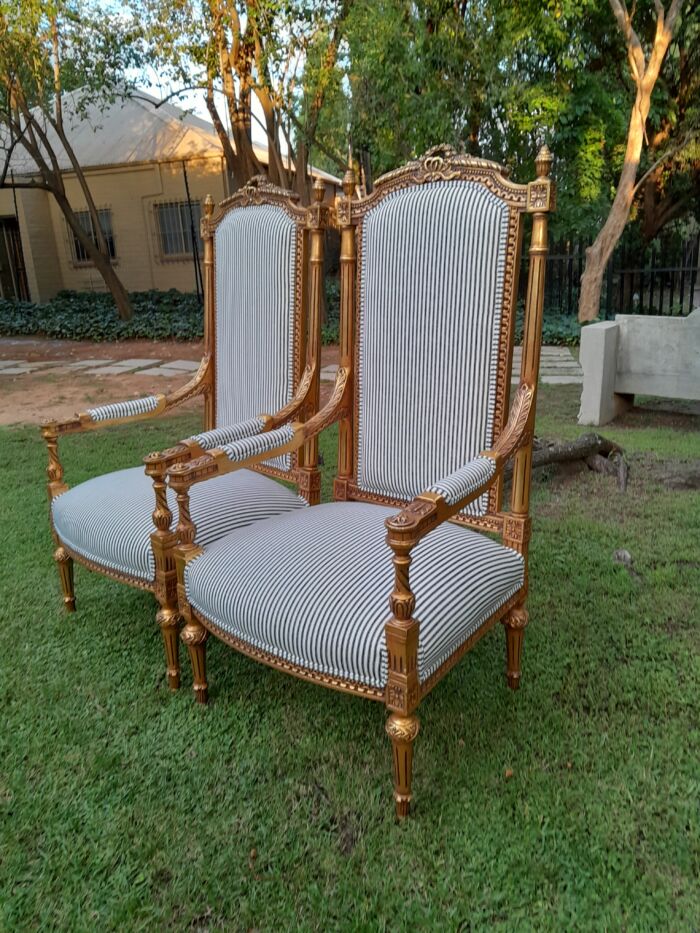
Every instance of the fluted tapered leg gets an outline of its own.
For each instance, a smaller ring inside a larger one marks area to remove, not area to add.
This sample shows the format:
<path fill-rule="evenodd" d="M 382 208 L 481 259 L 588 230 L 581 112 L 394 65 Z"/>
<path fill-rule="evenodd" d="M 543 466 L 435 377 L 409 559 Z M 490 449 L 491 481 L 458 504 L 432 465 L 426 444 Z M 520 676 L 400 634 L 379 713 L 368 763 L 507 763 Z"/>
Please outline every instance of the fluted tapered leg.
<path fill-rule="evenodd" d="M 166 657 L 166 666 L 168 685 L 171 690 L 177 690 L 180 686 L 180 666 L 179 653 L 180 617 L 177 609 L 162 608 L 157 612 L 156 619 L 161 629 Z"/>
<path fill-rule="evenodd" d="M 181 639 L 187 646 L 193 673 L 193 685 L 196 701 L 201 704 L 206 704 L 208 700 L 208 687 L 206 675 L 206 644 L 209 632 L 195 619 L 187 622 L 181 633 Z"/>
<path fill-rule="evenodd" d="M 74 569 L 73 560 L 60 544 L 54 552 L 54 557 L 59 575 L 65 608 L 69 612 L 75 612 L 74 573 Z"/>
<path fill-rule="evenodd" d="M 406 817 L 409 812 L 412 795 L 413 744 L 418 733 L 420 724 L 417 716 L 413 715 L 403 716 L 394 712 L 388 717 L 385 728 L 392 744 L 394 788 L 394 795 L 396 806 L 396 814 L 399 819 Z"/>
<path fill-rule="evenodd" d="M 521 605 L 511 610 L 503 620 L 506 635 L 507 685 L 514 690 L 520 687 L 522 650 L 525 630 L 528 623 L 528 611 Z"/>

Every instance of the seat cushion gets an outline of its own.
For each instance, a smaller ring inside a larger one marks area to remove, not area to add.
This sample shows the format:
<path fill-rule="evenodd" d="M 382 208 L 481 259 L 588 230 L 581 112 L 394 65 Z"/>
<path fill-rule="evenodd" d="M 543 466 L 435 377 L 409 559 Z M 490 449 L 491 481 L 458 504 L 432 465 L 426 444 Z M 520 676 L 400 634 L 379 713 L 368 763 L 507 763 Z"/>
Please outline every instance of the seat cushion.
<path fill-rule="evenodd" d="M 222 537 L 186 566 L 186 589 L 192 606 L 224 632 L 282 659 L 325 674 L 381 688 L 385 687 L 387 672 L 384 626 L 390 616 L 389 598 L 393 585 L 393 566 L 383 521 L 397 509 L 357 502 L 327 504 L 260 522 Z M 414 548 L 410 581 L 416 597 L 416 618 L 420 619 L 419 670 L 421 681 L 427 679 L 457 647 L 524 585 L 524 563 L 521 555 L 480 534 L 448 522 L 438 527 Z"/>
<path fill-rule="evenodd" d="M 152 518 L 155 500 L 152 481 L 140 466 L 93 478 L 67 491 L 52 501 L 52 521 L 61 541 L 77 554 L 106 567 L 147 582 L 154 581 L 155 566 L 149 538 L 154 529 Z M 303 508 L 307 503 L 292 491 L 267 477 L 249 470 L 240 470 L 193 486 L 191 493 L 191 515 L 197 529 L 197 544 L 208 545 L 226 533 L 270 516 Z M 177 522 L 176 496 L 168 489 L 168 502 L 173 514 L 173 528 Z"/>

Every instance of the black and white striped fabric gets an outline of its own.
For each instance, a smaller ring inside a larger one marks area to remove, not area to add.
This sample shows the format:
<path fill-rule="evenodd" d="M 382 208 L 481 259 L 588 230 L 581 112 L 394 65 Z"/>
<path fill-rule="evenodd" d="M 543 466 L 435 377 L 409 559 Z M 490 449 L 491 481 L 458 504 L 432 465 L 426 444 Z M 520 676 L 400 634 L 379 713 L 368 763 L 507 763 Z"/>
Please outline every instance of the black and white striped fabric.
<path fill-rule="evenodd" d="M 250 437 L 243 438 L 233 443 L 221 446 L 223 451 L 229 459 L 235 462 L 241 462 L 255 455 L 265 453 L 285 444 L 294 436 L 294 429 L 288 424 L 277 429 Z"/>
<path fill-rule="evenodd" d="M 494 476 L 496 467 L 495 460 L 489 457 L 478 456 L 467 464 L 430 486 L 429 491 L 440 494 L 449 504 L 454 505 L 476 490 Z"/>
<path fill-rule="evenodd" d="M 294 387 L 293 356 L 295 278 L 296 274 L 296 225 L 281 207 L 265 204 L 230 210 L 215 232 L 216 356 L 217 426 L 233 425 L 261 414 L 274 413 L 290 401 Z M 272 465 L 285 470 L 290 468 L 290 456 L 274 458 Z"/>
<path fill-rule="evenodd" d="M 155 503 L 152 479 L 146 476 L 141 466 L 93 478 L 53 499 L 51 505 L 53 524 L 62 542 L 79 555 L 106 567 L 147 582 L 153 581 L 156 572 L 149 538 L 154 529 L 151 516 Z M 304 508 L 306 501 L 275 481 L 258 473 L 243 469 L 193 486 L 191 492 L 191 514 L 197 528 L 197 543 L 206 546 L 229 531 L 275 515 Z M 173 527 L 177 521 L 177 508 L 175 496 L 168 488 L 168 502 L 173 514 Z"/>
<path fill-rule="evenodd" d="M 262 431 L 265 423 L 262 418 L 252 418 L 244 422 L 229 426 L 219 428 L 193 435 L 191 439 L 197 442 L 203 449 L 208 450 L 258 434 Z"/>
<path fill-rule="evenodd" d="M 369 492 L 409 499 L 469 461 L 491 444 L 508 225 L 508 206 L 479 183 L 454 181 L 430 183 L 391 193 L 366 215 L 362 229 L 362 263 L 360 279 L 358 485 Z M 483 514 L 486 507 L 486 494 L 465 509 L 471 514 Z"/>
<path fill-rule="evenodd" d="M 382 688 L 386 685 L 387 669 L 384 626 L 389 616 L 389 597 L 394 582 L 391 552 L 385 541 L 384 520 L 396 510 L 360 502 L 327 504 L 257 523 L 218 540 L 186 566 L 186 586 L 189 602 L 207 619 L 226 632 L 281 659 L 327 674 Z M 416 596 L 416 617 L 420 620 L 419 675 L 424 682 L 477 628 L 524 585 L 524 565 L 522 556 L 486 537 L 447 522 L 423 539 L 412 552 L 411 584 Z"/>
<path fill-rule="evenodd" d="M 87 409 L 87 413 L 90 417 L 92 421 L 104 421 L 152 412 L 157 408 L 159 400 L 155 395 L 135 400 L 128 400 L 94 408 Z"/>

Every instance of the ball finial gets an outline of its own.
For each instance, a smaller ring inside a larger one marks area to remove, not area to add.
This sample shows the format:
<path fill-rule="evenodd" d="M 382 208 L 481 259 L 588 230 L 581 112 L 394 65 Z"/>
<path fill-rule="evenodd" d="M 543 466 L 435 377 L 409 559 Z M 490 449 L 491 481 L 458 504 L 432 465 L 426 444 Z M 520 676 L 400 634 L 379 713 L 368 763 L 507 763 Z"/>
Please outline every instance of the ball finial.
<path fill-rule="evenodd" d="M 211 194 L 207 194 L 204 203 L 204 212 L 207 217 L 211 216 L 214 208 L 214 202 L 213 198 Z"/>
<path fill-rule="evenodd" d="M 538 177 L 545 177 L 549 175 L 553 161 L 553 157 L 549 147 L 545 144 L 543 144 L 538 153 L 535 162 L 536 173 Z"/>
<path fill-rule="evenodd" d="M 317 177 L 313 185 L 313 196 L 314 200 L 318 203 L 322 203 L 324 199 L 325 195 L 325 185 L 323 181 Z"/>

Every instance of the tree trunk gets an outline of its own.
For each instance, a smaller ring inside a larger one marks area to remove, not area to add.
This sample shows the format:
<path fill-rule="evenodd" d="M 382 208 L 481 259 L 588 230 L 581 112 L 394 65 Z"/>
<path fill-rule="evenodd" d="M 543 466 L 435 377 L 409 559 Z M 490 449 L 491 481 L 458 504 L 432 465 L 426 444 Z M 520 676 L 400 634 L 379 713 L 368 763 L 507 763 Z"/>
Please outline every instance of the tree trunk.
<path fill-rule="evenodd" d="M 626 42 L 631 74 L 636 87 L 635 103 L 630 117 L 624 163 L 615 197 L 609 215 L 593 244 L 586 250 L 586 265 L 581 281 L 578 320 L 584 322 L 596 319 L 599 313 L 602 284 L 607 265 L 626 225 L 636 190 L 635 184 L 644 139 L 645 125 L 649 112 L 652 94 L 682 6 L 682 0 L 673 0 L 666 15 L 661 0 L 654 0 L 657 18 L 655 35 L 651 51 L 647 60 L 639 39 L 632 26 L 633 11 L 629 13 L 623 0 L 610 0 L 611 8 Z"/>
<path fill-rule="evenodd" d="M 650 92 L 645 98 L 642 93 L 638 92 L 630 120 L 624 163 L 615 197 L 609 215 L 594 242 L 586 251 L 586 260 L 585 269 L 581 279 L 578 320 L 582 322 L 595 320 L 599 314 L 602 284 L 607 265 L 627 223 L 635 192 L 635 184 L 644 137 L 644 126 L 650 103 Z"/>

